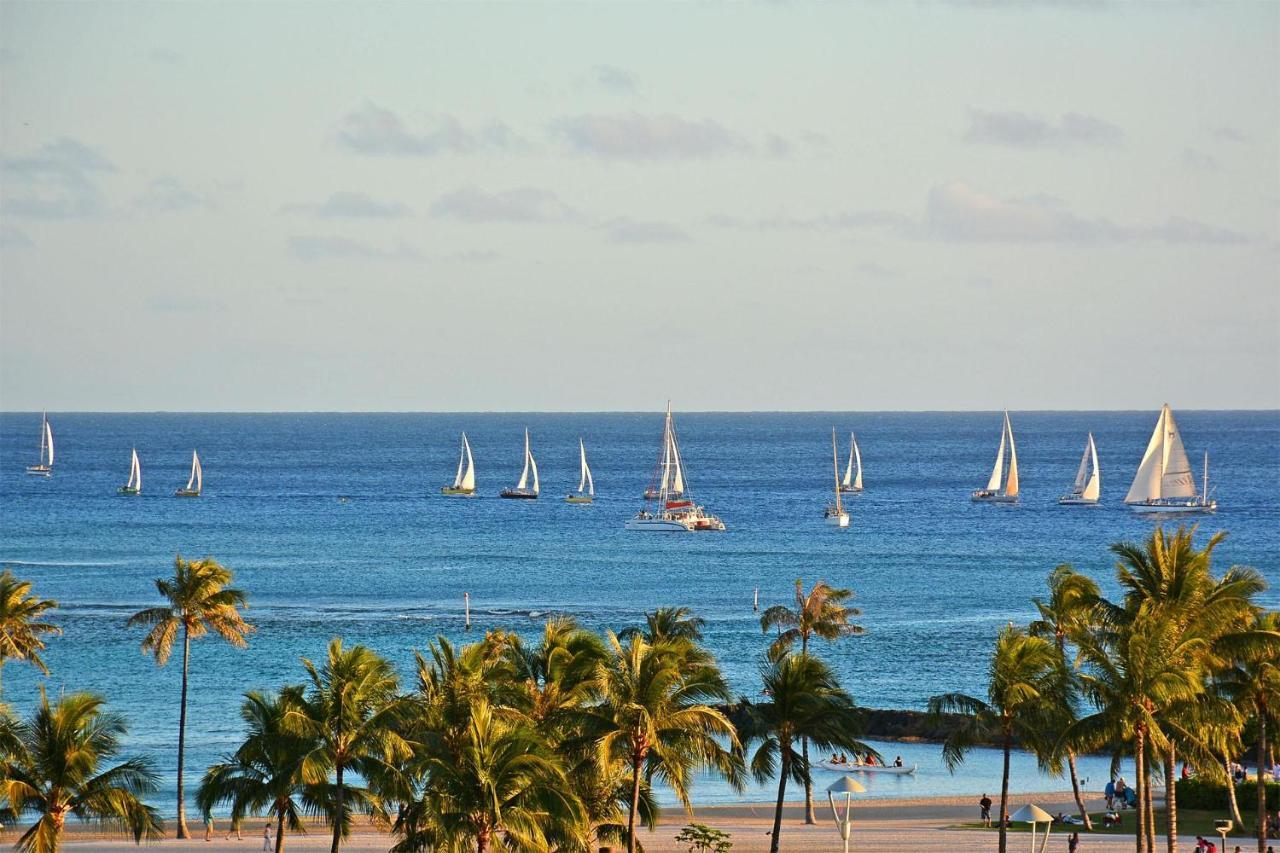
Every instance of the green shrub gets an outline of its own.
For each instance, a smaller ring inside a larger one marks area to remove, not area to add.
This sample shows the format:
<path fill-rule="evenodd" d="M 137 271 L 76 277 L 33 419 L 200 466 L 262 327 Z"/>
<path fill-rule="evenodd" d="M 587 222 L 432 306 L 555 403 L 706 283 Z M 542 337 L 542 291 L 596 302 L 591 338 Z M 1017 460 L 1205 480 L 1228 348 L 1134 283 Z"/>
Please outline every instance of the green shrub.
<path fill-rule="evenodd" d="M 1228 801 L 1226 787 L 1224 783 L 1194 777 L 1189 779 L 1179 780 L 1176 784 L 1178 805 L 1183 808 L 1213 810 L 1226 810 Z M 1256 780 L 1237 783 L 1236 790 L 1237 801 L 1242 813 L 1252 811 L 1256 808 Z M 1280 803 L 1280 783 L 1269 781 L 1266 785 L 1268 804 Z"/>
<path fill-rule="evenodd" d="M 690 823 L 674 838 L 678 842 L 689 844 L 689 853 L 728 853 L 732 847 L 729 834 L 699 823 Z"/>

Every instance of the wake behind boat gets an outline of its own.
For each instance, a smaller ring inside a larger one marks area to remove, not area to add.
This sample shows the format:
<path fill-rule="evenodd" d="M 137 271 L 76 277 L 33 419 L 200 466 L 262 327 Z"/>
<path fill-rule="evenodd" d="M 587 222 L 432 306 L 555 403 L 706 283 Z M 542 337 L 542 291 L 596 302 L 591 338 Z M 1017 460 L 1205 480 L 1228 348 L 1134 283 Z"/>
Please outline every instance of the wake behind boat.
<path fill-rule="evenodd" d="M 445 495 L 458 496 L 473 496 L 476 491 L 476 482 L 474 462 L 471 449 L 465 431 L 461 438 L 460 456 L 454 481 L 451 485 L 447 485 L 441 488 L 441 493 Z"/>
<path fill-rule="evenodd" d="M 566 494 L 565 502 L 576 504 L 591 504 L 594 499 L 594 485 L 592 475 L 587 462 L 584 441 L 580 438 L 580 482 L 576 493 Z"/>
<path fill-rule="evenodd" d="M 1217 502 L 1209 497 L 1208 470 L 1208 452 L 1205 453 L 1202 491 L 1198 494 L 1187 454 L 1170 407 L 1166 403 L 1162 408 L 1155 428 L 1125 501 L 1134 511 L 1154 513 L 1211 513 L 1217 510 Z"/>
<path fill-rule="evenodd" d="M 524 458 L 524 467 L 519 481 L 516 487 L 503 490 L 500 494 L 501 498 L 516 499 L 537 499 L 540 490 L 537 467 L 530 449 L 530 442 L 529 433 L 526 428 L 525 433 Z M 531 487 L 528 480 L 532 473 L 532 482 Z"/>
<path fill-rule="evenodd" d="M 1016 503 L 1018 499 L 1019 485 L 1016 450 L 1010 420 L 1006 409 L 1004 416 L 1000 444 L 996 460 L 986 488 L 972 492 L 971 499 L 975 502 L 1006 503 Z M 1008 460 L 1006 465 L 1006 447 Z"/>
<path fill-rule="evenodd" d="M 27 475 L 47 477 L 51 476 L 54 459 L 54 448 L 52 431 L 46 413 L 42 413 L 42 419 L 39 462 L 35 465 L 27 466 L 26 471 Z"/>
<path fill-rule="evenodd" d="M 1098 505 L 1100 490 L 1100 468 L 1098 463 L 1096 447 L 1092 433 L 1090 432 L 1071 492 L 1059 498 L 1058 503 L 1062 505 Z"/>
<path fill-rule="evenodd" d="M 202 490 L 202 468 L 197 452 L 193 449 L 192 466 L 188 484 L 175 492 L 175 496 L 184 497 L 200 497 Z"/>
<path fill-rule="evenodd" d="M 635 531 L 678 532 L 724 531 L 725 524 L 717 517 L 708 513 L 687 496 L 687 486 L 679 460 L 678 449 L 670 403 L 664 424 L 663 444 L 655 483 L 646 492 L 646 500 L 656 500 L 656 506 L 650 510 L 648 506 L 625 524 L 625 529 Z M 674 492 L 678 477 L 680 492 Z"/>

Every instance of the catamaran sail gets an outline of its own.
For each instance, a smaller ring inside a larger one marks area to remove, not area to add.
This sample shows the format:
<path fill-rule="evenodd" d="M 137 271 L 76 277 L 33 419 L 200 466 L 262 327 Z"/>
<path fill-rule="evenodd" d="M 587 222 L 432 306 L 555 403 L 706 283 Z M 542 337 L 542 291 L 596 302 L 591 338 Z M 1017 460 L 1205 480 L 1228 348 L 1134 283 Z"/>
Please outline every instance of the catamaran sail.
<path fill-rule="evenodd" d="M 33 475 L 50 476 L 54 462 L 54 446 L 51 426 L 47 418 L 47 413 L 42 413 L 42 421 L 40 443 L 40 452 L 38 464 L 26 467 L 27 473 Z"/>
<path fill-rule="evenodd" d="M 663 443 L 656 474 L 659 481 L 646 490 L 644 497 L 649 500 L 656 499 L 663 490 L 670 497 L 681 497 L 686 489 L 678 441 L 674 430 L 669 406 L 667 419 L 664 423 Z"/>
<path fill-rule="evenodd" d="M 179 496 L 190 497 L 196 497 L 200 496 L 202 489 L 202 470 L 197 451 L 193 450 L 192 466 L 189 480 L 186 486 L 175 493 Z"/>
<path fill-rule="evenodd" d="M 501 492 L 501 497 L 512 498 L 537 498 L 540 489 L 536 462 L 531 452 L 529 433 L 526 428 L 525 433 L 524 466 L 519 482 L 514 489 L 508 489 Z M 532 476 L 532 484 L 530 487 L 530 476 Z"/>
<path fill-rule="evenodd" d="M 1130 489 L 1125 498 L 1125 503 L 1139 510 L 1166 511 L 1183 511 L 1214 510 L 1217 502 L 1208 500 L 1206 480 L 1204 494 L 1198 494 L 1186 451 L 1170 406 L 1164 404 Z"/>
<path fill-rule="evenodd" d="M 1097 504 L 1100 493 L 1100 468 L 1098 462 L 1096 447 L 1092 433 L 1089 433 L 1086 445 L 1073 484 L 1071 492 L 1059 499 L 1059 504 Z"/>
<path fill-rule="evenodd" d="M 657 500 L 657 507 L 652 511 L 645 509 L 625 524 L 626 530 L 671 531 L 675 532 L 722 531 L 726 529 L 723 522 L 683 494 L 686 486 L 680 460 L 671 407 L 668 403 L 663 435 L 663 448 L 653 484 L 645 493 L 646 500 Z"/>
<path fill-rule="evenodd" d="M 141 473 L 139 460 L 135 447 L 131 455 L 131 464 L 129 477 L 127 483 L 118 490 L 122 494 L 135 495 L 140 494 L 141 486 Z"/>
<path fill-rule="evenodd" d="M 832 431 L 833 465 L 834 493 L 835 497 L 834 505 L 828 506 L 824 514 L 826 524 L 843 528 L 849 525 L 849 515 L 842 506 L 841 494 L 843 490 L 839 475 L 838 454 L 835 427 Z M 846 481 L 850 475 L 846 470 Z"/>
<path fill-rule="evenodd" d="M 1016 502 L 1019 490 L 1016 448 L 1008 412 L 1005 410 L 999 449 L 986 489 L 978 490 L 972 493 L 972 499 L 976 501 L 999 502 Z"/>
<path fill-rule="evenodd" d="M 850 454 L 845 473 L 839 489 L 844 492 L 859 492 L 863 490 L 860 450 L 856 440 L 856 435 L 851 432 L 851 445 Z"/>

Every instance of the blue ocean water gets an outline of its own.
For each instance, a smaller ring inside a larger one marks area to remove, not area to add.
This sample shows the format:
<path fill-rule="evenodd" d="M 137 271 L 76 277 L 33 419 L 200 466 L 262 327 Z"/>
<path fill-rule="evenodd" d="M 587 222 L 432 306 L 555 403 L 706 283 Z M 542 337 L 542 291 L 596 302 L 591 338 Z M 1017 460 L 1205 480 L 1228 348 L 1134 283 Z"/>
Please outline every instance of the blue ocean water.
<path fill-rule="evenodd" d="M 796 577 L 854 588 L 867 635 L 819 649 L 864 706 L 921 708 L 933 693 L 954 690 L 981 693 L 989 646 L 1000 625 L 1031 619 L 1030 599 L 1057 563 L 1070 562 L 1113 590 L 1109 543 L 1145 537 L 1155 524 L 1120 504 L 1157 417 L 1151 412 L 1013 413 L 1023 497 L 1018 506 L 974 505 L 968 492 L 986 483 L 1000 435 L 999 413 L 676 413 L 691 492 L 729 525 L 726 534 L 672 535 L 626 533 L 622 523 L 639 508 L 659 450 L 661 414 L 50 414 L 58 450 L 55 476 L 46 480 L 23 475 L 38 450 L 39 414 L 0 413 L 0 561 L 60 602 L 65 635 L 50 642 L 48 690 L 99 690 L 130 722 L 130 749 L 148 752 L 173 776 L 179 667 L 158 668 L 137 649 L 142 633 L 123 627 L 130 613 L 158 602 L 152 581 L 170 572 L 174 554 L 215 557 L 235 571 L 259 630 L 243 652 L 209 639 L 194 645 L 188 764 L 192 778 L 237 742 L 240 693 L 301 680 L 300 656 L 321 657 L 331 636 L 370 645 L 396 662 L 408 682 L 414 653 L 439 634 L 460 642 L 496 627 L 534 634 L 549 613 L 567 613 L 593 629 L 624 628 L 658 605 L 687 604 L 708 620 L 707 639 L 736 691 L 754 697 L 765 644 L 751 600 L 758 587 L 761 608 L 788 600 Z M 1263 602 L 1280 607 L 1280 412 L 1177 412 L 1196 473 L 1207 448 L 1221 510 L 1200 520 L 1202 532 L 1230 531 L 1216 564 L 1252 564 L 1275 584 Z M 914 780 L 877 780 L 871 795 L 978 793 L 998 786 L 997 761 L 982 753 L 956 778 L 941 770 L 936 745 L 887 746 L 922 766 Z M 835 426 L 844 458 L 849 430 L 857 430 L 864 462 L 866 493 L 849 499 L 852 527 L 837 531 L 821 521 L 831 484 L 830 429 Z M 1057 506 L 1074 475 L 1088 430 L 1098 439 L 1104 504 L 1093 509 Z M 496 493 L 519 478 L 524 427 L 529 427 L 540 468 L 543 500 L 501 501 Z M 463 428 L 474 446 L 481 496 L 471 499 L 441 497 L 438 488 L 452 478 Z M 10 665 L 4 671 L 4 700 L 22 711 L 32 705 L 41 679 L 29 668 Z M 599 497 L 593 506 L 570 506 L 559 499 L 578 483 L 578 436 L 585 439 Z M 171 497 L 187 478 L 192 447 L 200 449 L 206 493 L 197 501 Z M 135 445 L 143 468 L 143 495 L 119 497 Z M 1051 786 L 1025 761 L 1015 771 L 1014 790 Z M 701 800 L 731 799 L 732 792 L 709 780 L 698 789 Z M 471 594 L 475 631 L 463 632 L 463 591 Z"/>

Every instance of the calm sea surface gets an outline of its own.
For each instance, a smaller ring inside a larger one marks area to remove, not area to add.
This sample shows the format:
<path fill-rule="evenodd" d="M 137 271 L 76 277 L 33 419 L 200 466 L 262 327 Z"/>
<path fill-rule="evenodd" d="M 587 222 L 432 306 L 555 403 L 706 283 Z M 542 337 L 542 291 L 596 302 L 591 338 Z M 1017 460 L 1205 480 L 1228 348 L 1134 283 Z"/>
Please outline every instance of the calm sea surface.
<path fill-rule="evenodd" d="M 301 680 L 300 656 L 320 657 L 332 635 L 371 646 L 397 663 L 408 682 L 414 653 L 439 634 L 458 642 L 495 627 L 533 635 L 549 613 L 568 613 L 592 629 L 620 629 L 661 604 L 688 605 L 708 620 L 706 636 L 735 690 L 753 697 L 764 646 L 751 598 L 759 587 L 761 608 L 789 600 L 795 577 L 854 588 L 867 635 L 819 649 L 864 706 L 921 708 L 933 693 L 954 690 L 981 693 L 991 640 L 1006 621 L 1025 622 L 1052 566 L 1068 561 L 1113 591 L 1109 543 L 1146 536 L 1155 524 L 1120 503 L 1156 421 L 1155 411 L 1011 414 L 1018 445 L 1023 500 L 1019 506 L 974 505 L 968 491 L 986 484 L 1000 435 L 999 413 L 676 414 L 692 495 L 726 521 L 728 533 L 678 536 L 624 532 L 622 523 L 639 508 L 659 450 L 661 414 L 50 414 L 57 445 L 56 474 L 48 480 L 23 475 L 38 451 L 39 414 L 0 413 L 0 561 L 60 602 L 65 635 L 50 642 L 48 689 L 101 691 L 130 722 L 129 749 L 152 753 L 172 785 L 180 668 L 159 669 L 137 649 L 141 633 L 122 624 L 133 611 L 159 603 L 152 581 L 170 572 L 173 555 L 213 556 L 234 570 L 259 628 L 245 652 L 208 639 L 194 645 L 188 764 L 192 788 L 203 768 L 237 743 L 240 693 Z M 1201 531 L 1230 531 L 1216 562 L 1254 565 L 1275 585 L 1263 603 L 1280 607 L 1280 412 L 1180 412 L 1176 414 L 1198 478 L 1206 448 L 1221 510 L 1201 520 Z M 922 766 L 915 778 L 874 781 L 871 796 L 973 793 L 998 788 L 998 760 L 981 752 L 954 778 L 942 771 L 936 745 L 888 745 L 884 749 Z M 837 531 L 821 521 L 831 484 L 830 429 L 839 430 L 842 462 L 850 429 L 858 431 L 867 492 L 849 500 L 852 527 Z M 1090 429 L 1099 443 L 1104 506 L 1059 508 L 1054 499 L 1069 487 Z M 481 496 L 445 499 L 437 492 L 453 475 L 463 428 L 474 446 Z M 541 472 L 543 500 L 499 501 L 497 493 L 517 480 L 526 425 Z M 567 506 L 560 498 L 577 484 L 577 437 L 585 439 L 599 497 L 593 506 Z M 27 666 L 4 668 L 4 700 L 25 712 L 35 700 L 40 680 Z M 193 447 L 204 465 L 205 497 L 182 501 L 171 494 L 186 481 Z M 145 487 L 140 498 L 117 497 L 137 446 Z M 1014 790 L 1054 788 L 1026 759 L 1015 766 Z M 739 797 L 709 779 L 694 791 L 705 802 Z M 470 592 L 476 631 L 463 633 L 463 591 Z M 1092 760 L 1081 773 L 1103 779 L 1106 765 Z M 770 798 L 753 788 L 742 799 Z"/>

